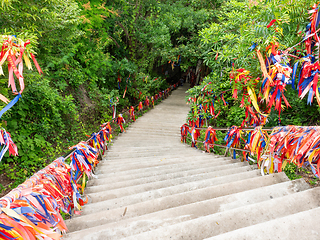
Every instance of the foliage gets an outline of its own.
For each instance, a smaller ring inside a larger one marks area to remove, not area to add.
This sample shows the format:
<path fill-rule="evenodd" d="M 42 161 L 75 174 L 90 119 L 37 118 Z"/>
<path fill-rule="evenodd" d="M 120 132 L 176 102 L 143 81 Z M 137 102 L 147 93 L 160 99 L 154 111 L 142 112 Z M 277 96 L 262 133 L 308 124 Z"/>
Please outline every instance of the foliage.
<path fill-rule="evenodd" d="M 299 175 L 297 175 L 297 168 L 298 168 L 296 164 L 292 163 L 290 163 L 285 166 L 284 171 L 287 176 L 290 180 L 293 180 L 301 178 L 301 176 Z"/>
<path fill-rule="evenodd" d="M 244 68 L 249 71 L 253 80 L 261 76 L 261 70 L 259 61 L 256 54 L 252 49 L 253 45 L 258 49 L 264 53 L 266 48 L 273 42 L 277 41 L 280 45 L 280 49 L 284 50 L 294 45 L 302 40 L 302 35 L 306 26 L 309 22 L 308 16 L 308 11 L 315 2 L 310 0 L 296 1 L 285 0 L 273 1 L 252 1 L 230 0 L 223 3 L 220 8 L 215 11 L 217 21 L 211 23 L 209 27 L 199 31 L 202 47 L 204 50 L 203 55 L 204 63 L 213 70 L 200 85 L 190 89 L 188 98 L 198 98 L 197 104 L 204 104 L 211 101 L 216 97 L 215 106 L 215 112 L 222 111 L 217 119 L 211 118 L 210 124 L 223 127 L 235 125 L 240 125 L 245 116 L 245 109 L 239 107 L 241 99 L 236 100 L 232 98 L 232 86 L 229 74 L 239 68 Z M 306 100 L 300 100 L 296 91 L 287 86 L 286 97 L 292 108 L 285 109 L 281 116 L 281 125 L 307 125 L 319 123 L 319 107 L 315 106 L 308 106 Z M 273 109 L 269 116 L 267 126 L 274 126 L 279 124 L 278 115 Z M 301 44 L 292 49 L 293 53 L 302 56 L 306 55 L 305 46 Z M 260 90 L 261 80 L 254 89 L 257 96 L 261 96 Z M 216 95 L 226 91 L 223 95 L 228 105 L 225 107 L 221 100 L 221 97 Z M 206 91 L 212 92 L 215 97 L 205 95 L 205 92 L 200 91 L 207 85 Z M 268 28 L 267 26 L 273 19 L 277 19 L 274 25 Z M 194 113 L 193 118 L 197 118 L 199 113 Z M 200 112 L 202 116 L 206 117 L 205 112 Z M 295 59 L 290 60 L 292 67 Z M 220 102 L 216 101 L 220 98 Z"/>
<path fill-rule="evenodd" d="M 118 111 L 141 101 L 167 88 L 168 84 L 164 76 L 160 77 L 155 73 L 155 68 L 180 54 L 186 54 L 189 50 L 191 56 L 198 43 L 197 31 L 207 25 L 212 16 L 211 11 L 205 8 L 218 6 L 220 1 L 157 1 L 153 0 L 143 1 L 59 0 L 31 1 L 2 0 L 0 6 L 1 11 L 0 22 L 2 27 L 1 34 L 15 35 L 24 40 L 30 39 L 32 47 L 30 51 L 35 54 L 44 73 L 42 77 L 33 72 L 25 69 L 24 76 L 26 87 L 22 97 L 16 105 L 2 116 L 0 126 L 5 127 L 18 147 L 20 156 L 14 157 L 5 156 L 0 165 L 0 171 L 15 181 L 14 186 L 56 157 L 61 156 L 68 147 L 85 138 L 102 122 L 112 120 L 111 98 L 119 97 Z M 13 98 L 7 87 L 7 71 L 0 79 L 0 93 Z M 169 21 L 168 16 L 174 17 L 175 21 Z M 186 57 L 185 67 L 189 64 Z M 118 89 L 118 77 L 121 81 Z M 5 105 L 0 102 L 0 109 Z"/>

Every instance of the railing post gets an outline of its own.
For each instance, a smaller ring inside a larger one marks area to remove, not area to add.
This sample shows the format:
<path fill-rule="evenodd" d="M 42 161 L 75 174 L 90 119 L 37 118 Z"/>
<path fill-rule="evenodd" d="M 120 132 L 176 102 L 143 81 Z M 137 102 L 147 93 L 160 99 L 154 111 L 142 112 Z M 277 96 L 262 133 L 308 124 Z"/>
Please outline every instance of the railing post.
<path fill-rule="evenodd" d="M 229 148 L 226 148 L 226 150 L 224 155 L 226 158 Z"/>

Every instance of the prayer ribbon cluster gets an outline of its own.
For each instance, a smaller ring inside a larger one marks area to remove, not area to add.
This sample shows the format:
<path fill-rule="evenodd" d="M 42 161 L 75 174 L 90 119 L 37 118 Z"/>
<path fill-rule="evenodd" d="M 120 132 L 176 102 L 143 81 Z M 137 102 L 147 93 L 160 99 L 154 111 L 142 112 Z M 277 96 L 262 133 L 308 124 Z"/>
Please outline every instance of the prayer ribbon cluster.
<path fill-rule="evenodd" d="M 61 215 L 61 212 L 71 214 L 73 210 L 75 214 L 80 214 L 82 206 L 88 202 L 88 198 L 84 195 L 84 189 L 87 179 L 95 177 L 93 170 L 98 163 L 98 157 L 100 153 L 101 157 L 107 149 L 107 143 L 111 141 L 112 136 L 110 123 L 106 123 L 100 126 L 100 131 L 96 133 L 92 133 L 89 139 L 85 142 L 81 142 L 74 146 L 70 147 L 71 152 L 66 158 L 60 157 L 43 169 L 39 171 L 16 188 L 0 199 L 0 238 L 7 240 L 19 239 L 34 240 L 38 239 L 51 240 L 57 240 L 61 238 L 63 232 L 67 232 L 67 228 Z M 1 129 L 0 143 L 9 149 L 10 154 L 17 155 L 17 150 L 11 139 L 9 134 Z M 164 96 L 179 85 L 176 84 L 153 97 L 152 99 L 157 99 Z M 134 120 L 134 108 L 130 107 L 130 115 Z M 117 118 L 121 125 L 124 121 L 121 114 Z M 70 165 L 65 161 L 70 158 Z M 2 148 L 1 156 L 4 150 Z"/>
<path fill-rule="evenodd" d="M 25 87 L 24 83 L 23 70 L 23 59 L 29 70 L 33 68 L 29 57 L 31 57 L 40 75 L 43 73 L 39 65 L 36 60 L 34 55 L 27 47 L 30 43 L 30 41 L 23 42 L 21 39 L 14 36 L 6 35 L 0 35 L 0 45 L 1 49 L 0 56 L 0 74 L 4 75 L 3 69 L 2 67 L 5 62 L 7 62 L 9 76 L 8 83 L 8 87 L 11 87 L 12 93 L 18 96 L 9 103 L 9 100 L 4 96 L 0 94 L 0 100 L 9 105 L 0 111 L 0 119 L 4 112 L 11 108 L 18 100 L 21 96 L 21 94 Z M 18 92 L 15 82 L 14 75 L 18 79 L 20 88 Z"/>
<path fill-rule="evenodd" d="M 39 171 L 5 196 L 0 199 L 0 238 L 11 240 L 15 239 L 36 240 L 34 239 L 57 240 L 61 238 L 61 232 L 68 231 L 60 212 L 61 211 L 70 215 L 73 209 L 75 214 L 79 214 L 82 206 L 88 201 L 81 194 L 85 185 L 85 176 L 94 178 L 93 169 L 98 162 L 98 155 L 99 151 L 105 150 L 105 146 L 112 139 L 110 123 L 102 125 L 99 133 L 93 133 L 87 142 L 81 142 L 75 146 L 71 147 L 70 164 L 65 163 L 65 158 L 61 157 L 57 159 L 43 169 Z M 82 178 L 82 186 L 77 182 Z"/>
<path fill-rule="evenodd" d="M 224 139 L 226 148 L 240 148 L 248 151 L 243 151 L 243 156 L 247 161 L 250 160 L 249 155 L 256 156 L 258 166 L 268 173 L 281 172 L 285 167 L 287 163 L 294 163 L 299 167 L 305 167 L 310 166 L 315 176 L 319 178 L 320 162 L 320 127 L 316 126 L 310 127 L 293 126 L 275 127 L 273 128 L 271 133 L 269 134 L 259 126 L 250 131 L 233 125 L 228 131 Z M 181 127 L 181 142 L 185 142 L 189 134 L 192 142 L 192 147 L 196 147 L 197 139 L 200 135 L 200 128 L 192 127 L 187 124 L 183 124 Z M 206 130 L 205 135 L 204 147 L 207 152 L 210 152 L 210 148 L 213 148 L 215 143 L 217 140 L 216 131 L 219 130 L 209 126 Z M 234 158 L 236 158 L 235 151 L 234 152 Z"/>
<path fill-rule="evenodd" d="M 23 61 L 26 65 L 29 70 L 33 69 L 32 68 L 30 57 L 31 57 L 40 75 L 43 73 L 34 55 L 28 47 L 30 41 L 28 40 L 25 42 L 21 39 L 15 36 L 7 35 L 0 35 L 0 45 L 1 49 L 0 56 L 0 74 L 4 75 L 3 69 L 3 65 L 7 62 L 9 76 L 8 83 L 8 87 L 10 87 L 13 94 L 17 96 L 11 101 L 6 97 L 0 93 L 0 100 L 6 104 L 6 106 L 0 110 L 0 119 L 3 114 L 15 105 L 21 97 L 21 95 L 25 87 L 24 83 L 23 70 Z M 16 146 L 12 140 L 10 133 L 5 130 L 6 129 L 1 129 L 0 132 L 0 163 L 5 153 L 9 150 L 9 155 L 18 156 L 18 151 Z M 20 88 L 18 92 L 15 81 L 14 76 L 18 79 Z"/>
<path fill-rule="evenodd" d="M 225 92 L 231 90 L 233 99 L 240 99 L 240 107 L 245 109 L 245 118 L 240 127 L 232 126 L 228 131 L 224 139 L 226 143 L 226 148 L 238 148 L 243 147 L 243 154 L 245 159 L 250 160 L 249 154 L 256 156 L 258 164 L 266 173 L 281 172 L 289 161 L 300 167 L 309 165 L 315 175 L 319 178 L 319 150 L 318 141 L 320 134 L 318 127 L 303 127 L 295 126 L 275 127 L 270 135 L 263 128 L 273 107 L 279 114 L 279 126 L 281 110 L 285 107 L 291 107 L 285 96 L 286 85 L 298 90 L 298 96 L 302 99 L 307 96 L 307 103 L 311 105 L 315 97 L 320 107 L 319 80 L 320 67 L 319 58 L 319 47 L 320 43 L 318 26 L 320 22 L 319 9 L 320 4 L 315 4 L 310 12 L 310 22 L 306 27 L 305 36 L 302 41 L 290 48 L 280 50 L 280 45 L 275 37 L 264 50 L 260 49 L 257 43 L 253 43 L 248 51 L 255 51 L 254 59 L 258 60 L 261 70 L 261 78 L 253 78 L 245 68 L 234 69 L 234 64 L 232 64 L 232 70 L 229 75 L 232 88 L 216 94 L 210 81 L 203 88 L 190 91 L 191 95 L 188 102 L 192 103 L 191 113 L 193 117 L 189 118 L 189 125 L 185 124 L 181 127 L 181 141 L 185 143 L 188 133 L 192 140 L 192 146 L 196 146 L 197 140 L 200 135 L 200 129 L 208 119 L 217 117 L 221 112 L 216 113 L 215 102 L 221 100 L 221 110 L 227 103 L 222 96 Z M 210 127 L 206 130 L 204 145 L 206 152 L 212 147 L 217 140 L 214 128 Z M 303 43 L 305 44 L 306 55 L 302 54 L 303 51 L 297 51 L 295 47 Z M 278 21 L 274 19 L 268 24 L 267 28 L 271 27 Z M 251 131 L 245 130 L 244 126 L 251 126 L 256 127 Z M 255 89 L 259 89 L 259 95 L 255 94 Z M 288 52 L 295 51 L 296 57 Z"/>
<path fill-rule="evenodd" d="M 12 141 L 10 133 L 6 132 L 6 130 L 4 129 L 0 129 L 0 163 L 5 153 L 9 150 L 9 155 L 18 156 L 18 151 L 17 147 L 13 141 Z"/>
<path fill-rule="evenodd" d="M 282 101 L 286 107 L 291 107 L 284 94 L 287 84 L 291 85 L 293 89 L 298 89 L 298 96 L 302 99 L 307 95 L 307 103 L 311 105 L 315 96 L 320 107 L 320 98 L 318 80 L 320 70 L 319 59 L 319 51 L 318 47 L 320 43 L 319 34 L 317 29 L 320 23 L 319 10 L 319 4 L 315 4 L 309 12 L 311 14 L 310 23 L 306 26 L 306 30 L 304 39 L 293 47 L 282 50 L 279 49 L 280 44 L 274 39 L 265 50 L 265 59 L 259 49 L 255 49 L 259 61 L 263 78 L 261 84 L 259 97 L 257 98 L 253 90 L 259 79 L 254 82 L 250 81 L 249 71 L 242 69 L 235 70 L 239 73 L 234 77 L 231 73 L 231 78 L 234 79 L 233 90 L 233 97 L 237 99 L 237 94 L 240 90 L 244 96 L 241 102 L 241 107 L 246 106 L 246 116 L 251 115 L 255 122 L 255 126 L 264 125 L 265 121 L 273 106 L 279 114 L 279 122 L 280 120 L 280 114 L 283 107 Z M 296 56 L 289 54 L 290 51 L 295 50 L 295 46 L 299 45 L 304 41 L 307 55 L 302 55 Z M 294 57 L 296 61 L 293 67 L 290 63 L 290 57 Z M 250 49 L 252 51 L 258 46 L 254 42 Z M 267 27 L 272 26 L 276 21 L 274 18 Z M 244 104 L 244 97 L 248 97 L 248 104 Z M 264 111 L 261 110 L 261 106 L 264 106 Z M 299 73 L 297 68 L 301 65 Z M 247 90 L 242 87 L 247 86 Z M 254 110 L 250 107 L 253 106 Z M 261 121 L 258 120 L 259 116 Z"/>
<path fill-rule="evenodd" d="M 319 4 L 315 4 L 310 12 L 310 22 L 306 27 L 305 35 L 302 41 L 292 47 L 281 49 L 282 46 L 275 37 L 264 49 L 257 43 L 253 42 L 251 47 L 247 51 L 254 52 L 253 57 L 259 63 L 261 71 L 261 77 L 256 78 L 252 77 L 250 72 L 244 68 L 235 69 L 233 64 L 229 77 L 232 88 L 220 93 L 215 92 L 210 81 L 199 91 L 190 91 L 191 96 L 188 101 L 192 103 L 193 116 L 201 119 L 192 121 L 204 122 L 202 121 L 211 118 L 217 118 L 225 105 L 227 104 L 223 96 L 225 92 L 231 90 L 233 99 L 239 100 L 240 107 L 245 109 L 245 118 L 240 127 L 249 126 L 258 126 L 266 124 L 268 116 L 273 108 L 279 115 L 279 126 L 281 111 L 286 107 L 291 107 L 289 102 L 285 96 L 285 92 L 288 85 L 297 90 L 297 95 L 302 99 L 307 97 L 307 103 L 311 105 L 315 98 L 320 107 L 319 81 L 318 80 L 320 71 L 319 56 L 319 48 L 320 42 L 319 33 L 320 29 L 318 29 L 320 21 L 319 10 Z M 304 44 L 306 54 L 296 49 L 296 46 Z M 267 27 L 268 28 L 272 27 L 278 20 L 273 19 Z M 221 102 L 219 111 L 216 111 L 216 101 Z"/>
<path fill-rule="evenodd" d="M 260 157 L 264 162 L 264 167 L 268 173 L 272 173 L 276 171 L 281 172 L 284 168 L 288 161 L 295 163 L 299 167 L 306 166 L 310 166 L 315 176 L 319 178 L 320 158 L 320 127 L 311 127 L 289 126 L 283 127 L 275 127 L 269 137 L 264 151 L 264 155 Z"/>

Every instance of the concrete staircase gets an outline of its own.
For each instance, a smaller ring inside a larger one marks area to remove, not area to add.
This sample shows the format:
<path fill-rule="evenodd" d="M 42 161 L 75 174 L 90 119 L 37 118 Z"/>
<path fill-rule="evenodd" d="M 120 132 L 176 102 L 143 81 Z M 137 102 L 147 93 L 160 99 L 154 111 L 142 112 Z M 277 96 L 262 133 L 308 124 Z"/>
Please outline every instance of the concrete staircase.
<path fill-rule="evenodd" d="M 86 192 L 90 198 L 90 203 L 83 208 L 82 214 L 66 221 L 70 232 L 63 237 L 68 240 L 83 239 L 87 240 L 126 239 L 148 240 L 157 239 L 256 239 L 320 239 L 320 188 L 311 189 L 302 179 L 291 181 L 282 173 L 262 177 L 258 170 L 245 163 L 225 157 L 202 152 L 180 142 L 180 127 L 185 121 L 189 108 L 185 103 L 185 95 L 186 87 L 180 87 L 167 99 L 140 118 L 117 139 L 97 168 L 97 178 L 89 181 Z"/>

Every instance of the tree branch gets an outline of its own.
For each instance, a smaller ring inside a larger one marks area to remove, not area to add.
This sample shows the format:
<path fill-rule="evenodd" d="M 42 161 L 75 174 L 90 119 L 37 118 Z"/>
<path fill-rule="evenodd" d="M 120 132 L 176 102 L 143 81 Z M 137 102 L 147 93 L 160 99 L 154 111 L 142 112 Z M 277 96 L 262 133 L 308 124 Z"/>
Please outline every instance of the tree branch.
<path fill-rule="evenodd" d="M 117 46 L 119 49 L 120 47 L 120 45 L 118 43 L 113 37 L 109 36 L 114 42 Z"/>
<path fill-rule="evenodd" d="M 129 42 L 130 47 L 131 45 L 131 39 L 127 30 L 121 23 L 117 21 L 116 23 L 122 28 L 125 33 L 127 38 Z"/>

